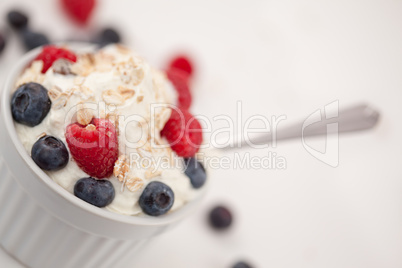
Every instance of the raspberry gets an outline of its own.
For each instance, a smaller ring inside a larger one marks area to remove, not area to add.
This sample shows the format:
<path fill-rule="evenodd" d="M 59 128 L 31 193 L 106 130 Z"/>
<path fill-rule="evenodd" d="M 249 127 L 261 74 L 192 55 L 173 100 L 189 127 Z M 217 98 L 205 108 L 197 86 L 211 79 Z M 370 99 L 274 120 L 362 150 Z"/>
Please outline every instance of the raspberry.
<path fill-rule="evenodd" d="M 169 65 L 169 70 L 173 69 L 177 69 L 181 70 L 189 77 L 191 77 L 193 73 L 193 68 L 191 62 L 187 57 L 183 55 L 178 55 L 180 56 L 177 56 L 173 59 L 172 60 Z"/>
<path fill-rule="evenodd" d="M 89 19 L 91 15 L 96 3 L 95 0 L 61 0 L 63 6 L 66 11 L 74 20 L 80 24 L 85 25 Z"/>
<path fill-rule="evenodd" d="M 169 69 L 167 72 L 167 76 L 175 88 L 178 93 L 178 106 L 183 109 L 189 109 L 191 105 L 192 99 L 191 93 L 189 88 L 189 84 L 188 77 L 184 72 L 178 69 Z"/>
<path fill-rule="evenodd" d="M 72 156 L 80 168 L 90 176 L 98 178 L 106 178 L 112 175 L 115 162 L 118 157 L 118 144 L 116 131 L 114 125 L 109 121 L 105 119 L 93 119 L 89 125 L 85 126 L 75 123 L 68 125 L 66 129 L 66 140 Z"/>
<path fill-rule="evenodd" d="M 176 154 L 182 157 L 193 157 L 197 152 L 202 142 L 202 131 L 201 126 L 197 119 L 191 114 L 186 110 L 178 110 L 172 109 L 171 115 L 161 132 L 161 135 L 165 137 L 169 143 L 172 150 L 176 152 Z"/>
<path fill-rule="evenodd" d="M 37 60 L 42 60 L 43 64 L 42 73 L 46 73 L 46 72 L 52 65 L 55 61 L 61 58 L 63 58 L 76 63 L 77 59 L 76 55 L 72 52 L 66 49 L 57 47 L 55 46 L 50 45 L 48 46 L 44 46 L 42 52 L 34 59 Z"/>

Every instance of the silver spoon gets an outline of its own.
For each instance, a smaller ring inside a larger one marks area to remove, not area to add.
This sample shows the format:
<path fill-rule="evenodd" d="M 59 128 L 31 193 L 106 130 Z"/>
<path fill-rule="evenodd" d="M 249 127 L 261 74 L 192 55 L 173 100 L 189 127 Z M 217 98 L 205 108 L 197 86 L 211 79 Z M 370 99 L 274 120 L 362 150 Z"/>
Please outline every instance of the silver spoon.
<path fill-rule="evenodd" d="M 247 140 L 242 140 L 219 148 L 219 149 L 226 150 L 238 149 L 241 147 L 245 147 L 253 145 L 262 145 L 277 141 L 300 138 L 304 138 L 312 136 L 319 136 L 331 134 L 353 132 L 367 130 L 373 128 L 378 122 L 380 117 L 380 113 L 372 107 L 366 104 L 358 104 L 348 108 L 332 111 L 327 108 L 323 121 L 322 118 L 322 113 L 318 110 L 305 119 L 282 128 L 279 127 L 274 133 L 268 133 L 252 137 L 246 141 Z M 336 102 L 336 108 L 339 103 Z"/>

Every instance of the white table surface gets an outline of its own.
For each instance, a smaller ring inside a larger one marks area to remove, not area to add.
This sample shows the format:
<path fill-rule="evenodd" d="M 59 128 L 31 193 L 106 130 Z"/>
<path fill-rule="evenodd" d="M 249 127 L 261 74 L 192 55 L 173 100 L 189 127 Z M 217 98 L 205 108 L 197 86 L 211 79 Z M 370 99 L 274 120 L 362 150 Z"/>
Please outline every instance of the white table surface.
<path fill-rule="evenodd" d="M 402 267 L 402 175 L 401 152 L 402 146 L 401 101 L 402 93 L 402 1 L 396 0 L 322 0 L 240 1 L 219 0 L 190 1 L 178 0 L 165 1 L 147 0 L 102 0 L 99 5 L 91 27 L 112 24 L 120 27 L 126 43 L 134 47 L 155 65 L 162 67 L 172 53 L 184 48 L 195 56 L 199 72 L 194 90 L 194 112 L 211 117 L 218 114 L 236 115 L 236 101 L 242 100 L 245 118 L 253 114 L 274 115 L 286 114 L 289 121 L 298 119 L 338 99 L 341 106 L 363 101 L 373 104 L 382 112 L 382 121 L 374 131 L 340 137 L 339 147 L 339 167 L 332 168 L 312 157 L 298 141 L 280 143 L 273 151 L 287 159 L 287 170 L 214 170 L 211 175 L 212 187 L 201 209 L 177 228 L 157 238 L 138 258 L 138 267 L 173 267 L 182 268 L 229 267 L 238 259 L 250 260 L 256 267 L 361 268 L 381 267 L 396 268 Z M 31 21 L 33 28 L 47 32 L 55 39 L 82 35 L 58 8 L 56 0 L 0 0 L 1 19 L 11 7 L 22 6 L 32 14 Z M 221 202 L 230 206 L 235 214 L 235 224 L 229 232 L 220 235 L 211 231 L 205 223 L 205 215 L 211 206 Z M 0 59 L 0 76 L 1 82 L 22 51 L 15 36 L 11 34 L 7 49 Z M 22 267 L 0 249 L 0 267 L 14 268 Z M 267 150 L 249 150 L 254 157 L 267 155 Z M 315 146 L 323 146 L 319 141 L 314 141 Z M 6 26 L 3 19 L 0 26 Z"/>

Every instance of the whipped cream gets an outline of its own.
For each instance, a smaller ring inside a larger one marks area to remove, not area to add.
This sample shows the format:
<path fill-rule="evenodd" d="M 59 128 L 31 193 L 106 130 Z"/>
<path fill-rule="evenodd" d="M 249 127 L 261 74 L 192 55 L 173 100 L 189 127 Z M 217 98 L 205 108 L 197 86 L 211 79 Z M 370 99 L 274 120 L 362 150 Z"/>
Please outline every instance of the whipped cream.
<path fill-rule="evenodd" d="M 16 88 L 26 82 L 36 82 L 41 84 L 47 89 L 52 102 L 52 107 L 45 119 L 38 126 L 30 127 L 15 123 L 16 130 L 25 149 L 30 153 L 33 145 L 41 135 L 46 134 L 59 138 L 67 145 L 65 137 L 66 126 L 71 123 L 89 120 L 93 117 L 107 118 L 114 123 L 119 134 L 118 138 L 119 146 L 119 159 L 116 163 L 114 175 L 109 178 L 115 189 L 115 199 L 105 209 L 125 215 L 143 215 L 142 211 L 138 203 L 139 198 L 146 185 L 152 181 L 161 181 L 172 188 L 175 198 L 171 211 L 175 210 L 196 197 L 199 191 L 192 188 L 189 178 L 183 173 L 183 166 L 163 138 L 159 134 L 169 117 L 171 111 L 168 107 L 157 104 L 175 104 L 177 99 L 176 92 L 166 77 L 164 73 L 154 69 L 134 52 L 120 45 L 110 45 L 96 52 L 79 54 L 77 62 L 69 66 L 64 66 L 63 71 L 68 70 L 71 74 L 61 74 L 59 69 L 63 62 L 54 65 L 45 74 L 41 73 L 42 61 L 35 61 L 22 74 L 16 84 Z M 76 181 L 84 177 L 90 177 L 79 168 L 70 153 L 70 160 L 66 167 L 58 171 L 46 172 L 50 178 L 72 194 Z M 164 148 L 155 148 L 155 144 L 162 146 Z"/>

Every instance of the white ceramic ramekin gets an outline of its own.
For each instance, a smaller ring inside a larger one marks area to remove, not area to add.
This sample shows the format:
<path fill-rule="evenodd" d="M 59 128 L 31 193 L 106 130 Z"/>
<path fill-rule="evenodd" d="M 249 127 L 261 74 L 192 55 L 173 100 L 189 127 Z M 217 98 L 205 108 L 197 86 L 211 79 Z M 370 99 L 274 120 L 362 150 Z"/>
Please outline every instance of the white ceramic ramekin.
<path fill-rule="evenodd" d="M 19 140 L 13 124 L 10 108 L 10 100 L 16 79 L 22 71 L 35 57 L 41 49 L 36 49 L 25 55 L 14 68 L 9 76 L 3 89 L 1 100 L 0 131 L 0 243 L 6 251 L 27 266 L 40 268 L 87 267 L 133 267 L 139 249 L 154 236 L 177 224 L 183 218 L 196 209 L 202 196 L 174 212 L 160 217 L 140 217 L 119 215 L 93 206 L 77 198 L 50 179 L 33 161 Z"/>

